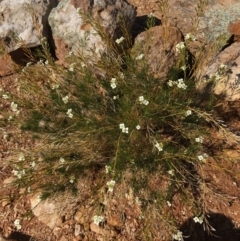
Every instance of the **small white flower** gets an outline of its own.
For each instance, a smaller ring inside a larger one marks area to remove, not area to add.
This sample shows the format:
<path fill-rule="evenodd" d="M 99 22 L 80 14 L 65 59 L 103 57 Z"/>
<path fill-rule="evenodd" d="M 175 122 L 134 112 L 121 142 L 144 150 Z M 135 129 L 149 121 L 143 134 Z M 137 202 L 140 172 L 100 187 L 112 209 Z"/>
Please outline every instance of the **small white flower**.
<path fill-rule="evenodd" d="M 75 179 L 75 177 L 73 176 L 71 177 L 70 178 L 69 182 L 72 183 L 74 183 Z"/>
<path fill-rule="evenodd" d="M 124 123 L 120 123 L 122 124 L 119 124 L 119 127 L 122 131 L 122 133 L 128 133 L 128 129 L 129 130 L 127 127 L 126 128 Z"/>
<path fill-rule="evenodd" d="M 111 167 L 107 165 L 105 167 L 105 172 L 106 174 L 110 173 L 111 169 Z"/>
<path fill-rule="evenodd" d="M 202 136 L 198 136 L 200 137 L 195 138 L 195 141 L 199 143 L 203 143 L 204 138 Z"/>
<path fill-rule="evenodd" d="M 124 39 L 126 38 L 122 37 L 118 39 L 117 38 L 115 42 L 118 44 L 119 44 L 124 41 Z"/>
<path fill-rule="evenodd" d="M 159 152 L 162 151 L 163 151 L 162 145 L 163 147 L 162 143 L 158 144 L 160 143 L 156 143 L 155 146 L 157 148 Z"/>
<path fill-rule="evenodd" d="M 28 193 L 32 192 L 31 191 L 31 187 L 28 187 L 27 190 Z"/>
<path fill-rule="evenodd" d="M 136 128 L 138 130 L 140 130 L 141 126 L 140 128 L 140 125 L 137 125 Z"/>
<path fill-rule="evenodd" d="M 124 79 L 124 73 L 123 72 L 119 72 L 120 78 L 123 79 Z"/>
<path fill-rule="evenodd" d="M 144 105 L 148 105 L 149 103 L 149 101 L 145 100 L 142 102 Z"/>
<path fill-rule="evenodd" d="M 70 119 L 71 118 L 73 117 L 72 110 L 73 109 L 68 109 L 67 113 L 66 113 Z"/>
<path fill-rule="evenodd" d="M 48 65 L 49 61 L 47 59 L 45 62 L 45 65 Z"/>
<path fill-rule="evenodd" d="M 113 96 L 114 101 L 115 100 L 119 99 L 119 95 L 115 96 Z"/>
<path fill-rule="evenodd" d="M 140 95 L 139 100 L 140 104 L 147 105 L 149 104 L 149 101 L 143 98 L 145 97 L 141 96 Z"/>
<path fill-rule="evenodd" d="M 102 222 L 104 221 L 104 217 L 102 216 L 95 215 L 93 218 L 93 220 L 94 224 L 98 225 Z"/>
<path fill-rule="evenodd" d="M 11 104 L 11 108 L 13 112 L 17 112 L 17 109 L 18 105 L 16 103 L 12 102 Z"/>
<path fill-rule="evenodd" d="M 196 38 L 194 37 L 195 36 L 190 33 L 188 33 L 185 37 L 186 40 L 196 41 Z"/>
<path fill-rule="evenodd" d="M 59 161 L 60 163 L 64 163 L 65 161 L 65 159 L 61 157 L 60 157 Z"/>
<path fill-rule="evenodd" d="M 186 117 L 191 115 L 192 113 L 192 111 L 191 110 L 187 110 L 185 113 L 185 115 Z"/>
<path fill-rule="evenodd" d="M 52 87 L 52 90 L 60 88 L 59 87 L 59 85 L 58 84 L 54 84 Z"/>
<path fill-rule="evenodd" d="M 185 90 L 187 88 L 187 84 L 186 86 L 182 78 L 180 79 L 178 79 L 177 82 L 177 87 Z"/>
<path fill-rule="evenodd" d="M 112 181 L 107 182 L 108 190 L 109 192 L 113 192 L 113 188 L 114 188 L 116 182 L 114 180 L 110 180 Z"/>
<path fill-rule="evenodd" d="M 176 51 L 178 54 L 181 50 L 185 48 L 185 43 L 183 42 L 181 42 L 177 44 L 176 47 Z"/>
<path fill-rule="evenodd" d="M 62 100 L 64 103 L 65 104 L 69 103 L 68 102 L 69 97 L 67 96 L 66 96 L 62 98 Z"/>
<path fill-rule="evenodd" d="M 128 134 L 128 128 L 126 127 L 125 126 L 122 130 L 122 132 Z"/>
<path fill-rule="evenodd" d="M 31 167 L 34 168 L 36 164 L 34 160 L 32 163 L 31 161 Z"/>
<path fill-rule="evenodd" d="M 110 82 L 111 88 L 114 89 L 117 87 L 116 80 L 116 78 L 112 78 Z"/>
<path fill-rule="evenodd" d="M 213 74 L 215 75 L 213 77 L 216 79 L 214 80 L 219 80 L 221 78 L 219 74 L 215 73 L 217 74 Z"/>
<path fill-rule="evenodd" d="M 184 71 L 185 71 L 187 67 L 186 66 L 186 65 L 183 66 L 179 68 L 182 69 Z"/>
<path fill-rule="evenodd" d="M 76 63 L 72 63 L 69 67 L 69 71 L 73 72 L 75 67 Z"/>
<path fill-rule="evenodd" d="M 135 60 L 139 60 L 143 59 L 144 55 L 145 54 L 141 54 L 135 58 L 137 59 Z"/>
<path fill-rule="evenodd" d="M 173 205 L 168 201 L 167 200 L 167 205 L 170 207 Z"/>
<path fill-rule="evenodd" d="M 204 218 L 203 214 L 201 217 L 194 217 L 193 219 L 195 223 L 197 223 L 202 224 L 204 219 Z"/>
<path fill-rule="evenodd" d="M 178 230 L 176 234 L 172 235 L 172 238 L 175 240 L 179 241 L 183 241 L 183 239 L 182 232 Z"/>
<path fill-rule="evenodd" d="M 222 63 L 219 67 L 220 70 L 226 70 L 227 69 L 227 65 L 223 64 Z"/>
<path fill-rule="evenodd" d="M 3 94 L 2 97 L 4 99 L 9 99 L 9 96 L 7 94 Z"/>
<path fill-rule="evenodd" d="M 176 82 L 171 80 L 170 79 L 167 83 L 167 85 L 171 87 L 175 84 L 176 84 Z"/>
<path fill-rule="evenodd" d="M 119 124 L 119 128 L 121 129 L 125 128 L 125 124 L 124 123 L 120 123 L 122 124 Z"/>
<path fill-rule="evenodd" d="M 25 159 L 25 157 L 23 153 L 21 153 L 18 159 L 20 161 L 24 161 Z"/>
<path fill-rule="evenodd" d="M 74 54 L 72 53 L 74 52 L 70 51 L 67 56 L 72 56 Z"/>
<path fill-rule="evenodd" d="M 23 227 L 20 225 L 20 220 L 18 219 L 17 218 L 14 222 L 14 225 L 18 231 L 19 230 Z"/>
<path fill-rule="evenodd" d="M 47 40 L 47 38 L 46 37 L 42 37 L 40 41 L 42 42 L 46 42 Z"/>
<path fill-rule="evenodd" d="M 174 171 L 175 170 L 171 169 L 169 171 L 168 169 L 168 174 L 172 176 L 174 176 Z"/>
<path fill-rule="evenodd" d="M 148 18 L 152 18 L 155 17 L 154 13 L 150 12 L 152 13 L 148 14 Z"/>

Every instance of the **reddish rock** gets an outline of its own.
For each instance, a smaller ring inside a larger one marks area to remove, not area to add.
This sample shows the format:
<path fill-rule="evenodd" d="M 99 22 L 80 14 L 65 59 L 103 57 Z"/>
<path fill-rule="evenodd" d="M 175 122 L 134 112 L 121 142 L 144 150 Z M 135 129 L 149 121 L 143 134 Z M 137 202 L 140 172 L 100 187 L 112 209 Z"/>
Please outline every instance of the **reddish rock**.
<path fill-rule="evenodd" d="M 240 42 L 240 20 L 233 23 L 231 23 L 228 25 L 228 29 L 229 33 L 233 34 L 234 36 L 234 42 Z"/>
<path fill-rule="evenodd" d="M 135 41 L 135 45 L 140 45 L 141 53 L 138 54 L 144 54 L 146 59 L 147 59 L 150 71 L 154 74 L 155 77 L 160 78 L 165 78 L 170 68 L 176 63 L 177 59 L 176 55 L 175 48 L 177 44 L 183 41 L 183 37 L 181 31 L 177 27 L 171 26 L 155 26 L 149 30 L 141 33 L 136 37 Z"/>
<path fill-rule="evenodd" d="M 0 77 L 6 76 L 12 74 L 13 72 L 13 63 L 10 56 L 7 54 L 6 54 L 0 57 Z"/>

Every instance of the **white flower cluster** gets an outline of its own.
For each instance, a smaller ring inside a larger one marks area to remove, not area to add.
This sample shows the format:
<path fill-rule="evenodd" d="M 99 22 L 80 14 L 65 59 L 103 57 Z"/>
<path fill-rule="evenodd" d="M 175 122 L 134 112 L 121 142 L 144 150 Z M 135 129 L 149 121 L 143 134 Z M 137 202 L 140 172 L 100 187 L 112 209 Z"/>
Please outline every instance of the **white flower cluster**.
<path fill-rule="evenodd" d="M 102 222 L 104 221 L 104 217 L 102 216 L 95 215 L 93 218 L 93 220 L 94 224 L 98 225 Z"/>
<path fill-rule="evenodd" d="M 72 63 L 69 67 L 69 71 L 74 72 L 74 70 L 76 63 Z"/>
<path fill-rule="evenodd" d="M 20 162 L 25 160 L 25 157 L 23 153 L 22 152 L 19 156 L 18 160 L 20 161 Z"/>
<path fill-rule="evenodd" d="M 128 128 L 127 126 L 126 128 L 124 123 L 120 123 L 122 124 L 119 124 L 119 128 L 123 131 L 121 132 L 128 134 Z"/>
<path fill-rule="evenodd" d="M 13 175 L 18 177 L 19 179 L 22 178 L 23 175 L 25 175 L 25 170 L 24 169 L 22 170 L 14 170 L 12 171 Z"/>
<path fill-rule="evenodd" d="M 115 42 L 118 44 L 118 45 L 123 42 L 125 38 L 123 36 L 118 39 L 117 38 Z"/>
<path fill-rule="evenodd" d="M 139 125 L 137 125 L 136 128 L 138 130 L 140 130 L 141 126 Z"/>
<path fill-rule="evenodd" d="M 16 103 L 12 102 L 11 105 L 11 109 L 13 112 L 17 112 L 18 110 L 17 109 L 18 105 Z"/>
<path fill-rule="evenodd" d="M 192 111 L 191 110 L 187 110 L 185 113 L 185 115 L 186 117 L 191 115 L 192 113 Z"/>
<path fill-rule="evenodd" d="M 66 96 L 62 98 L 62 101 L 65 103 L 63 104 L 67 104 L 69 99 L 69 98 L 70 97 Z"/>
<path fill-rule="evenodd" d="M 18 231 L 19 230 L 22 228 L 22 227 L 20 223 L 20 221 L 21 220 L 17 219 L 14 221 L 14 225 Z"/>
<path fill-rule="evenodd" d="M 60 157 L 59 161 L 60 163 L 64 163 L 65 161 L 65 159 L 61 157 Z"/>
<path fill-rule="evenodd" d="M 144 98 L 143 96 L 139 96 L 139 100 L 140 104 L 147 105 L 149 104 L 149 101 L 145 99 Z"/>
<path fill-rule="evenodd" d="M 200 217 L 194 217 L 193 219 L 195 223 L 197 223 L 202 224 L 204 220 L 204 216 L 203 215 Z"/>
<path fill-rule="evenodd" d="M 181 42 L 177 44 L 176 47 L 176 52 L 179 53 L 180 53 L 181 50 L 185 49 L 185 43 L 183 42 Z"/>
<path fill-rule="evenodd" d="M 205 152 L 204 154 L 200 155 L 197 156 L 198 160 L 204 163 L 205 163 L 207 158 L 208 158 L 208 156 Z"/>
<path fill-rule="evenodd" d="M 179 241 L 183 241 L 183 239 L 182 232 L 178 230 L 176 234 L 172 235 L 172 238 L 175 240 Z"/>
<path fill-rule="evenodd" d="M 171 169 L 169 171 L 168 169 L 168 174 L 172 176 L 174 176 L 174 171 L 175 170 Z"/>
<path fill-rule="evenodd" d="M 113 192 L 113 188 L 114 188 L 116 182 L 114 180 L 110 180 L 112 181 L 107 182 L 108 190 L 109 192 Z"/>
<path fill-rule="evenodd" d="M 181 78 L 176 81 L 169 80 L 168 83 L 167 81 L 168 86 L 172 87 L 172 86 L 176 85 L 178 88 L 183 89 L 185 90 L 187 87 L 187 86 L 184 82 L 182 78 Z"/>
<path fill-rule="evenodd" d="M 71 118 L 73 117 L 72 110 L 73 109 L 68 109 L 67 113 L 66 113 L 70 119 Z"/>
<path fill-rule="evenodd" d="M 185 39 L 188 40 L 192 41 L 196 41 L 196 39 L 194 35 L 190 33 L 188 33 L 187 35 L 186 33 Z"/>
<path fill-rule="evenodd" d="M 105 173 L 108 174 L 111 172 L 111 166 L 106 165 L 105 168 Z"/>
<path fill-rule="evenodd" d="M 112 89 L 115 89 L 117 86 L 116 82 L 116 78 L 112 78 L 110 82 L 110 85 Z"/>
<path fill-rule="evenodd" d="M 195 141 L 199 143 L 203 143 L 204 138 L 202 136 L 198 136 L 200 137 L 195 138 Z"/>
<path fill-rule="evenodd" d="M 154 18 L 155 16 L 155 15 L 152 11 L 149 15 L 148 13 L 148 18 Z"/>
<path fill-rule="evenodd" d="M 162 149 L 163 145 L 162 143 L 158 143 L 158 141 L 155 145 L 155 146 L 158 150 L 159 152 L 164 150 L 163 149 L 163 147 Z"/>
<path fill-rule="evenodd" d="M 71 176 L 69 181 L 70 183 L 74 183 L 75 179 L 75 176 Z"/>
<path fill-rule="evenodd" d="M 139 60 L 143 59 L 144 55 L 145 54 L 141 54 L 135 58 L 137 59 L 135 60 Z"/>

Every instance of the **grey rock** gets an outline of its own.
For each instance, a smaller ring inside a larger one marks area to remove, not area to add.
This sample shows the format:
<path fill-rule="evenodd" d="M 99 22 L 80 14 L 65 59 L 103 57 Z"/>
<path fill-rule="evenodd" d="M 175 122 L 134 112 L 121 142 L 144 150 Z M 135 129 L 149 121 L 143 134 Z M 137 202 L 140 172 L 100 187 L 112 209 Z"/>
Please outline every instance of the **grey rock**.
<path fill-rule="evenodd" d="M 62 0 L 57 7 L 52 10 L 49 16 L 49 23 L 51 27 L 56 48 L 56 54 L 60 62 L 64 62 L 65 58 L 69 51 L 73 52 L 74 54 L 78 54 L 80 52 L 88 56 L 99 56 L 99 51 L 104 51 L 106 47 L 104 42 L 92 25 L 85 21 L 83 17 L 79 13 L 79 9 L 83 11 L 90 11 L 94 19 L 98 22 L 108 38 L 115 40 L 121 36 L 122 18 L 125 19 L 127 31 L 130 31 L 135 20 L 136 12 L 134 7 L 123 0 L 98 0 L 94 1 L 90 0 Z"/>
<path fill-rule="evenodd" d="M 49 28 L 47 19 L 49 14 L 50 10 L 57 5 L 57 0 L 23 0 L 19 1 L 11 0 L 2 0 L 0 3 L 0 39 L 4 48 L 8 53 L 20 48 L 23 45 L 28 48 L 33 47 L 40 45 L 40 39 L 44 36 L 48 37 L 49 33 Z"/>

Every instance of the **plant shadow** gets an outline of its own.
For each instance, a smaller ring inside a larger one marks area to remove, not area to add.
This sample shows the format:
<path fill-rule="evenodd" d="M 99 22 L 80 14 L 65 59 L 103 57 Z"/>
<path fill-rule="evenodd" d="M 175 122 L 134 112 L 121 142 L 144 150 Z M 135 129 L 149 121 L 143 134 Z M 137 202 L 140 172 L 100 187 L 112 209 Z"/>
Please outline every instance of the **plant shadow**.
<path fill-rule="evenodd" d="M 142 15 L 144 16 L 140 16 L 136 17 L 136 19 L 132 28 L 132 38 L 135 39 L 137 35 L 138 35 L 142 32 L 146 31 L 147 27 L 147 23 L 148 17 L 147 15 Z M 161 25 L 161 20 L 157 18 L 155 18 L 155 26 L 157 26 Z"/>
<path fill-rule="evenodd" d="M 189 219 L 181 226 L 180 231 L 183 233 L 184 241 L 239 241 L 240 239 L 240 229 L 236 229 L 231 219 L 222 214 L 218 213 L 209 213 L 211 214 L 206 214 L 206 218 L 208 223 L 208 230 L 206 226 L 206 223 L 204 224 L 195 223 L 193 219 L 194 218 Z"/>

